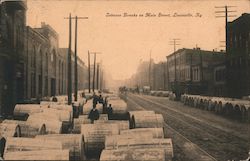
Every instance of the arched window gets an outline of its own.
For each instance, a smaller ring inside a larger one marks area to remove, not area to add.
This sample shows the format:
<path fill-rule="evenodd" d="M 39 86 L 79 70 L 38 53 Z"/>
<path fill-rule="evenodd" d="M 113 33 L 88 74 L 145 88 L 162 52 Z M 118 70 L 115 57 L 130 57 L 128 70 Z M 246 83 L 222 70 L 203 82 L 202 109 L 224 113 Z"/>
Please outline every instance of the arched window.
<path fill-rule="evenodd" d="M 49 55 L 46 51 L 45 58 L 46 56 L 45 61 L 45 68 L 47 69 L 46 72 L 48 72 L 48 62 L 49 56 L 47 55 Z"/>
<path fill-rule="evenodd" d="M 42 50 L 40 48 L 39 55 L 39 62 L 40 68 L 40 72 L 42 72 L 43 68 L 43 59 Z"/>

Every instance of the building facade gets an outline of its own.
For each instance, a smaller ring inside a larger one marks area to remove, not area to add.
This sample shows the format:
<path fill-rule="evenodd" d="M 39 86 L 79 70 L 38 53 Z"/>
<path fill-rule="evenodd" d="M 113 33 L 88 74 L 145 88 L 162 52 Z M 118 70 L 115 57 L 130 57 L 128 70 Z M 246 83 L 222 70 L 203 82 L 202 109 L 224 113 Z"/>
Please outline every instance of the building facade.
<path fill-rule="evenodd" d="M 169 87 L 172 91 L 176 92 L 192 94 L 196 94 L 213 95 L 215 94 L 214 81 L 218 76 L 214 70 L 216 65 L 223 64 L 225 61 L 225 53 L 213 51 L 209 51 L 201 50 L 198 48 L 192 49 L 188 49 L 184 48 L 180 49 L 167 57 L 168 75 L 169 75 L 168 79 Z"/>
<path fill-rule="evenodd" d="M 25 61 L 24 52 L 24 38 L 26 23 L 26 12 L 27 6 L 25 1 L 4 1 L 0 3 L 0 115 L 10 114 L 12 111 L 16 103 L 24 98 L 24 78 L 23 80 L 24 72 Z"/>
<path fill-rule="evenodd" d="M 11 115 L 16 103 L 22 103 L 32 99 L 39 99 L 44 97 L 48 97 L 56 95 L 62 95 L 67 93 L 67 82 L 68 78 L 67 75 L 68 49 L 59 49 L 59 37 L 56 31 L 48 24 L 42 23 L 40 28 L 32 28 L 26 25 L 26 14 L 27 6 L 26 1 L 4 1 L 0 3 L 0 116 L 5 115 L 3 116 Z M 87 68 L 82 60 L 78 57 L 78 89 L 81 90 L 86 88 L 87 74 Z M 74 80 L 74 55 L 71 51 L 72 59 L 72 80 Z M 72 81 L 72 86 L 74 90 L 74 81 Z"/>
<path fill-rule="evenodd" d="M 26 66 L 26 75 L 25 79 L 26 95 L 26 99 L 37 99 L 45 97 L 49 97 L 57 95 L 63 95 L 67 94 L 68 72 L 68 48 L 58 48 L 58 41 L 59 41 L 57 32 L 49 25 L 42 22 L 41 24 L 41 28 L 35 28 L 27 27 L 26 38 Z M 85 88 L 86 81 L 87 77 L 86 73 L 86 67 L 83 61 L 79 57 L 77 62 L 78 66 L 78 89 L 81 90 Z M 72 93 L 74 90 L 74 78 L 75 74 L 74 71 L 75 59 L 73 51 L 71 51 L 71 65 L 72 87 Z"/>
<path fill-rule="evenodd" d="M 240 97 L 250 95 L 250 14 L 248 13 L 244 13 L 243 15 L 228 24 L 228 38 L 229 40 L 228 44 L 227 63 L 227 72 L 228 96 L 231 97 L 242 98 Z"/>

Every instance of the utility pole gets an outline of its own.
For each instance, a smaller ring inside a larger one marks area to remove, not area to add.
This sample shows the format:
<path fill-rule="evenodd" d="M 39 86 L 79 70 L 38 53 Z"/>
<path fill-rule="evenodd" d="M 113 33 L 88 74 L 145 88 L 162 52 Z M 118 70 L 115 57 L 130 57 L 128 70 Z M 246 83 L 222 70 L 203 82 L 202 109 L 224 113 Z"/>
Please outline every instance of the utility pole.
<path fill-rule="evenodd" d="M 96 59 L 96 53 L 94 53 L 94 65 L 93 78 L 92 90 L 94 93 L 95 87 L 95 73 Z"/>
<path fill-rule="evenodd" d="M 95 88 L 99 89 L 99 63 L 97 63 L 97 79 L 96 77 L 97 87 Z"/>
<path fill-rule="evenodd" d="M 150 50 L 149 63 L 149 72 L 148 76 L 149 76 L 148 80 L 150 89 L 151 89 L 151 54 L 152 50 Z"/>
<path fill-rule="evenodd" d="M 91 84 L 90 81 L 91 81 L 90 76 L 91 78 L 90 73 L 91 75 L 90 68 L 90 54 L 88 50 L 88 84 L 89 94 L 91 91 L 91 86 L 90 88 Z"/>
<path fill-rule="evenodd" d="M 174 38 L 169 41 L 169 45 L 173 45 L 174 49 L 174 60 L 175 58 L 174 63 L 175 69 L 174 67 L 175 71 L 175 79 L 174 79 L 176 83 L 177 74 L 176 67 L 177 69 L 176 64 L 176 52 L 175 54 L 176 50 L 176 46 L 180 45 L 180 39 L 178 38 Z"/>
<path fill-rule="evenodd" d="M 223 10 L 215 11 L 215 13 L 216 15 L 217 13 L 216 18 L 225 18 L 225 46 L 226 54 L 228 54 L 228 18 L 231 17 L 236 17 L 236 15 L 229 15 L 229 13 L 234 13 L 238 11 L 233 10 L 229 10 L 229 8 L 237 7 L 235 6 L 215 6 L 216 9 L 225 9 L 222 11 Z M 221 14 L 225 14 L 226 15 L 221 15 Z"/>
<path fill-rule="evenodd" d="M 72 84 L 71 69 L 71 15 L 70 13 L 69 20 L 69 40 L 68 55 L 68 105 L 71 105 L 72 101 Z"/>
<path fill-rule="evenodd" d="M 77 25 L 78 19 L 88 19 L 88 17 L 78 17 L 76 16 L 75 18 L 71 17 L 71 13 L 69 17 L 65 17 L 64 19 L 69 19 L 70 24 L 69 25 L 69 43 L 68 60 L 68 104 L 70 105 L 72 102 L 72 85 L 71 62 L 71 31 L 72 33 L 71 24 L 72 26 L 71 21 L 73 19 L 75 19 L 75 56 L 74 73 L 75 73 L 74 80 L 75 81 L 74 84 L 75 89 L 74 91 L 75 101 L 77 101 L 78 87 L 78 78 L 77 61 Z"/>
<path fill-rule="evenodd" d="M 89 51 L 89 54 L 94 54 L 94 67 L 93 71 L 94 69 L 93 74 L 93 79 L 92 90 L 94 93 L 95 87 L 95 79 L 96 65 L 96 55 L 98 54 L 102 54 L 99 52 L 94 52 L 90 53 Z"/>
<path fill-rule="evenodd" d="M 74 67 L 75 71 L 74 69 L 75 77 L 74 76 L 75 80 L 74 84 L 75 82 L 75 86 L 74 90 L 75 88 L 74 94 L 75 98 L 74 96 L 75 100 L 73 101 L 77 101 L 78 93 L 78 76 L 77 61 L 77 21 L 78 17 L 76 15 L 75 20 L 75 69 Z"/>
<path fill-rule="evenodd" d="M 163 89 L 166 90 L 166 85 L 165 87 L 166 81 L 166 77 L 165 79 L 166 75 L 165 66 L 164 62 L 162 63 L 163 69 Z"/>
<path fill-rule="evenodd" d="M 179 88 L 177 84 L 177 69 L 176 54 L 178 53 L 175 53 L 176 51 L 176 46 L 179 45 L 180 45 L 180 39 L 178 38 L 174 38 L 169 41 L 169 45 L 173 45 L 174 47 L 174 53 L 173 52 L 174 56 L 174 70 L 175 68 L 174 75 L 175 75 L 174 78 L 174 90 L 177 100 L 179 100 L 180 94 Z"/>

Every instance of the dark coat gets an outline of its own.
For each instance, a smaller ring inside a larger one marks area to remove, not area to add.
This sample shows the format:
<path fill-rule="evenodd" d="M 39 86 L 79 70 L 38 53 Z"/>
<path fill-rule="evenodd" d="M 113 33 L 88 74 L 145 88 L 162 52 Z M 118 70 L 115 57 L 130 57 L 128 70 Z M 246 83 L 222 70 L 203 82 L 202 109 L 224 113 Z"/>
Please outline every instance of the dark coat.
<path fill-rule="evenodd" d="M 99 118 L 99 111 L 96 109 L 92 109 L 89 114 L 88 117 L 91 121 L 98 120 Z"/>

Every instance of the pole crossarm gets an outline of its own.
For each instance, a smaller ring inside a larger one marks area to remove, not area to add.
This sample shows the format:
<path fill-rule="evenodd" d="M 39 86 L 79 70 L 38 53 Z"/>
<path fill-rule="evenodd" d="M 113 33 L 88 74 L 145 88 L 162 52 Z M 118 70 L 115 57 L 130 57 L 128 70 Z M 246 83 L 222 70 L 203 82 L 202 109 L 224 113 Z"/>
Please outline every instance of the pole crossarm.
<path fill-rule="evenodd" d="M 88 17 L 76 17 L 78 18 L 74 17 L 71 17 L 71 19 L 88 19 Z M 70 19 L 70 17 L 64 17 L 64 19 Z"/>

